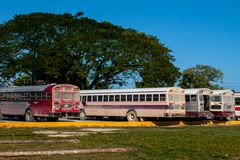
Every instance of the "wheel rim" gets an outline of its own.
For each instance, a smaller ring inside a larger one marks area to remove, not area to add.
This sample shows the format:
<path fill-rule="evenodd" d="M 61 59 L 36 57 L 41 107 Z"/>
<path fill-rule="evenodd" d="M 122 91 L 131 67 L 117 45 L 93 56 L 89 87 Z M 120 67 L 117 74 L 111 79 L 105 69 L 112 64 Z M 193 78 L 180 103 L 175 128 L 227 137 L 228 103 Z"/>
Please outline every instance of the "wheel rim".
<path fill-rule="evenodd" d="M 85 116 L 85 115 L 82 111 L 80 114 L 81 119 L 82 118 L 86 117 Z"/>
<path fill-rule="evenodd" d="M 135 114 L 131 112 L 132 113 L 129 113 L 127 117 L 129 121 L 134 121 L 136 118 Z"/>
<path fill-rule="evenodd" d="M 27 111 L 25 115 L 25 121 L 33 121 L 33 119 L 31 111 Z"/>
<path fill-rule="evenodd" d="M 26 114 L 26 120 L 29 121 L 30 121 L 30 115 L 28 111 Z"/>

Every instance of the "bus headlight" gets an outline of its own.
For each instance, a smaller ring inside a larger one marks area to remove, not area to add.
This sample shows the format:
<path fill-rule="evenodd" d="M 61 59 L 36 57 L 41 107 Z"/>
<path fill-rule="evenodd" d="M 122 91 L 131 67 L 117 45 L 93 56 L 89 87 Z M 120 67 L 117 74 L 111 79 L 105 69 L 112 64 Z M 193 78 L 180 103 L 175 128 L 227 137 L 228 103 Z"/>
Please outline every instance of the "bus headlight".
<path fill-rule="evenodd" d="M 58 102 L 55 102 L 54 105 L 54 109 L 57 111 L 61 109 Z"/>

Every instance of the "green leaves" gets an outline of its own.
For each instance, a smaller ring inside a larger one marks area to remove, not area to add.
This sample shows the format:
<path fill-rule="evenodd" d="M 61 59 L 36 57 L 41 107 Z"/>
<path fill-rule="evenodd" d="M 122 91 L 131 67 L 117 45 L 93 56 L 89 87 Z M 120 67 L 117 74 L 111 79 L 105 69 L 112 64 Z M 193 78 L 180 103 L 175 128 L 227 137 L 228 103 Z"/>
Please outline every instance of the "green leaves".
<path fill-rule="evenodd" d="M 31 78 L 32 85 L 39 81 L 46 83 L 69 83 L 77 85 L 82 89 L 103 88 L 107 88 L 113 85 L 125 85 L 128 78 L 139 76 L 138 81 L 141 79 L 137 86 L 141 87 L 172 86 L 176 81 L 179 76 L 179 69 L 172 64 L 174 58 L 169 54 L 170 50 L 160 43 L 156 37 L 150 36 L 132 29 L 125 29 L 107 22 L 98 22 L 83 16 L 82 11 L 75 15 L 67 14 L 34 13 L 25 15 L 17 15 L 11 20 L 0 26 L 0 52 L 0 60 L 2 63 L 0 70 L 0 77 L 5 81 L 12 81 L 19 85 L 23 82 L 24 77 L 19 76 L 20 74 Z"/>
<path fill-rule="evenodd" d="M 213 83 L 220 81 L 221 83 L 223 78 L 223 73 L 219 70 L 208 65 L 196 65 L 196 67 L 192 67 L 183 71 L 182 74 L 182 78 L 180 81 L 179 85 L 183 88 L 204 88 L 217 89 L 221 88 L 217 85 Z"/>

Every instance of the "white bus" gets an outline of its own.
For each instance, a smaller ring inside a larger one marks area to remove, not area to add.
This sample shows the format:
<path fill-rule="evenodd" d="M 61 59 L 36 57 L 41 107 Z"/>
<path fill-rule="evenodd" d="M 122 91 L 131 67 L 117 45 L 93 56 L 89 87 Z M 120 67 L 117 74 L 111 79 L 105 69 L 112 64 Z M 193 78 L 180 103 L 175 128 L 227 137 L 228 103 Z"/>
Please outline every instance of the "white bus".
<path fill-rule="evenodd" d="M 213 92 L 211 96 L 210 97 L 210 111 L 214 114 L 214 118 L 223 118 L 229 120 L 235 118 L 235 107 L 234 96 L 234 92 L 231 90 L 213 90 Z"/>
<path fill-rule="evenodd" d="M 185 93 L 186 109 L 186 117 L 194 118 L 213 118 L 213 114 L 210 111 L 210 102 L 209 98 L 212 92 L 210 89 L 206 88 L 198 88 L 194 89 L 185 89 Z"/>
<path fill-rule="evenodd" d="M 131 89 L 118 89 L 96 90 L 82 90 L 80 94 L 80 99 L 84 108 L 80 112 L 80 119 L 85 119 L 85 117 L 101 117 L 105 116 L 110 117 L 126 117 L 128 121 L 137 121 L 145 117 L 163 117 L 167 118 L 174 117 L 185 117 L 185 105 L 184 90 L 175 86 L 170 88 L 153 88 Z"/>
<path fill-rule="evenodd" d="M 234 94 L 235 104 L 235 109 L 236 119 L 239 120 L 240 120 L 240 93 L 236 93 Z"/>

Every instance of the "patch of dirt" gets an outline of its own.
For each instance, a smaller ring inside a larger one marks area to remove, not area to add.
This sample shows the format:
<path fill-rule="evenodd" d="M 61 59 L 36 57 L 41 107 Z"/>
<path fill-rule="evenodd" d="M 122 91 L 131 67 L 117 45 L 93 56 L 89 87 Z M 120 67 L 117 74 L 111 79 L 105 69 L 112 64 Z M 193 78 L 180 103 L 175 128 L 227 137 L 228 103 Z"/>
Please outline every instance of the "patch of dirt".
<path fill-rule="evenodd" d="M 49 137 L 61 137 L 59 138 L 78 136 L 86 136 L 92 134 L 102 133 L 106 134 L 111 133 L 117 133 L 115 132 L 120 130 L 122 129 L 110 128 L 82 128 L 80 132 L 63 132 L 51 130 L 45 130 L 35 131 L 32 133 L 37 134 L 43 134 L 48 136 Z"/>
<path fill-rule="evenodd" d="M 39 131 L 35 131 L 32 133 L 37 134 L 43 134 L 47 135 L 52 134 L 58 134 L 58 132 L 57 131 L 47 130 L 41 130 Z"/>
<path fill-rule="evenodd" d="M 64 143 L 68 142 L 73 143 L 79 142 L 79 140 L 73 139 L 71 140 L 0 140 L 0 144 L 17 144 L 32 143 Z"/>
<path fill-rule="evenodd" d="M 44 151 L 34 151 L 16 152 L 0 152 L 0 157 L 17 157 L 24 156 L 22 157 L 37 156 L 46 156 L 57 155 L 74 154 L 78 154 L 95 153 L 111 153 L 128 152 L 132 152 L 136 150 L 137 149 L 131 148 L 99 148 L 95 149 L 89 149 L 71 150 L 62 150 Z"/>
<path fill-rule="evenodd" d="M 51 134 L 47 136 L 50 137 L 66 137 L 81 136 L 86 136 L 90 134 L 91 134 L 93 133 L 83 132 L 73 132 L 75 133 L 71 132 L 61 132 L 58 134 Z"/>
<path fill-rule="evenodd" d="M 116 133 L 114 132 L 118 131 L 122 129 L 110 128 L 84 128 L 80 130 L 85 131 L 97 132 L 106 133 L 110 133 L 108 132 L 112 133 Z"/>

